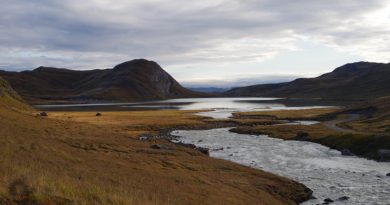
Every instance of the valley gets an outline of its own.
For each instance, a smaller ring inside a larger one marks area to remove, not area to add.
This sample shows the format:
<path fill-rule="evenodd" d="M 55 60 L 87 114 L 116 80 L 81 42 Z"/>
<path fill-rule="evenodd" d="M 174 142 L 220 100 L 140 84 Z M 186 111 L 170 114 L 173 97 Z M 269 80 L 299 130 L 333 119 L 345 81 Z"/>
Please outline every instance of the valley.
<path fill-rule="evenodd" d="M 221 94 L 205 94 L 189 91 L 177 84 L 159 84 L 149 97 L 140 96 L 129 99 L 132 94 L 124 95 L 112 91 L 109 84 L 101 84 L 111 94 L 99 97 L 86 89 L 96 89 L 88 86 L 81 88 L 71 87 L 55 88 L 51 91 L 34 92 L 41 89 L 15 79 L 20 75 L 31 75 L 23 73 L 6 74 L 14 84 L 1 80 L 1 124 L 2 148 L 0 202 L 9 205 L 27 202 L 31 204 L 208 204 L 222 203 L 235 204 L 317 204 L 331 200 L 341 204 L 353 204 L 359 201 L 369 202 L 374 195 L 377 202 L 387 201 L 390 168 L 389 141 L 389 97 L 383 97 L 364 100 L 355 98 L 342 100 L 332 99 L 258 97 L 225 97 Z M 128 61 L 114 68 L 113 72 L 125 66 L 126 76 L 129 70 L 137 69 L 131 67 L 148 61 Z M 122 92 L 135 87 L 127 87 L 126 84 L 111 84 Z M 65 76 L 50 68 L 43 71 L 54 75 Z M 63 70 L 71 80 L 77 71 Z M 80 98 L 80 92 L 92 93 L 85 98 Z M 152 92 L 141 89 L 137 92 L 147 95 Z M 358 196 L 360 192 L 371 193 L 365 197 Z M 375 187 L 367 191 L 364 185 Z M 86 80 L 82 73 L 80 82 Z M 359 174 L 361 181 L 354 180 Z M 24 100 L 35 105 L 29 106 Z M 16 91 L 10 86 L 16 85 Z M 56 90 L 65 91 L 56 94 Z"/>

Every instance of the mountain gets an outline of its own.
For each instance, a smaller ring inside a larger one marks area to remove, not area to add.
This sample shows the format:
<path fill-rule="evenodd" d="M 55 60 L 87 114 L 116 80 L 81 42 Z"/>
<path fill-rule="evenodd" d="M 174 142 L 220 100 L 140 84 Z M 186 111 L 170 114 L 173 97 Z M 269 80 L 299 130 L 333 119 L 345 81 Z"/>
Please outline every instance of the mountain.
<path fill-rule="evenodd" d="M 202 97 L 204 94 L 188 90 L 180 85 L 177 81 L 166 72 L 155 62 L 142 59 L 137 59 L 119 64 L 112 69 L 79 71 L 59 68 L 44 67 L 40 67 L 30 71 L 14 72 L 0 71 L 0 75 L 11 84 L 14 89 L 28 102 L 33 104 L 48 103 L 79 103 L 99 101 L 108 101 L 112 102 L 129 101 L 137 101 L 163 99 L 173 98 Z"/>
<path fill-rule="evenodd" d="M 207 93 L 222 93 L 228 90 L 229 89 L 224 88 L 212 87 L 187 87 L 187 89 L 189 89 L 193 91 Z"/>
<path fill-rule="evenodd" d="M 274 97 L 303 98 L 342 99 L 349 99 L 353 100 L 358 99 L 370 99 L 388 95 L 390 92 L 390 64 L 363 62 L 358 62 L 356 63 L 351 63 L 337 68 L 332 72 L 320 76 L 315 78 L 301 78 L 287 83 L 267 84 L 235 88 L 225 92 L 224 95 L 229 96 L 251 96 Z"/>

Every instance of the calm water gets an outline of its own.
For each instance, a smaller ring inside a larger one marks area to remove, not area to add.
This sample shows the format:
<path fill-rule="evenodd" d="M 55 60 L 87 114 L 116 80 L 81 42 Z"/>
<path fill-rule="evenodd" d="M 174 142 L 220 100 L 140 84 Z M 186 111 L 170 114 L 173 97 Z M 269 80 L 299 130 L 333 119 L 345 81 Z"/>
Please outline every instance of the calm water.
<path fill-rule="evenodd" d="M 287 106 L 281 103 L 274 103 L 279 98 L 246 98 L 193 98 L 175 99 L 156 101 L 137 102 L 125 103 L 102 103 L 80 104 L 71 104 L 49 105 L 36 105 L 37 108 L 43 110 L 100 110 L 164 110 L 168 109 L 175 110 L 212 110 L 210 111 L 197 113 L 200 115 L 216 118 L 225 118 L 230 117 L 232 112 L 254 111 L 267 110 L 299 109 L 326 107 L 324 106 L 303 106 L 297 107 Z"/>

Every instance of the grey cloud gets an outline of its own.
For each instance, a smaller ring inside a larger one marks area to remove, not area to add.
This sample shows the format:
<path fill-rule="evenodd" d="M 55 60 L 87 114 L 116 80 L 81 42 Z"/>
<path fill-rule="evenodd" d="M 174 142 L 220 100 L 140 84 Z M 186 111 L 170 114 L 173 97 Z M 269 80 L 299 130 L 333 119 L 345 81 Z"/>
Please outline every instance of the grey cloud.
<path fill-rule="evenodd" d="M 361 1 L 357 0 L 339 1 L 334 0 L 324 1 L 300 0 L 296 1 L 284 0 L 275 1 L 267 0 L 248 0 L 244 1 L 226 0 L 216 1 L 210 5 L 210 1 L 196 1 L 192 2 L 176 0 L 123 1 L 92 0 L 87 3 L 73 0 L 59 1 L 39 0 L 35 1 L 21 0 L 4 0 L 0 9 L 0 50 L 5 51 L 0 54 L 0 66 L 4 68 L 35 67 L 41 64 L 63 67 L 97 68 L 115 64 L 120 60 L 143 57 L 157 60 L 165 65 L 198 63 L 260 60 L 294 48 L 294 43 L 299 34 L 321 41 L 325 41 L 335 47 L 353 52 L 360 48 L 374 47 L 371 43 L 374 33 L 381 37 L 389 30 L 361 23 L 365 15 L 389 4 L 384 0 Z M 18 53 L 23 51 L 50 54 L 58 57 L 25 57 Z M 374 56 L 379 52 L 389 53 L 385 50 L 372 48 L 370 52 L 355 51 L 363 55 Z M 253 42 L 247 45 L 241 41 L 243 39 Z M 385 40 L 385 44 L 390 46 L 390 40 Z"/>

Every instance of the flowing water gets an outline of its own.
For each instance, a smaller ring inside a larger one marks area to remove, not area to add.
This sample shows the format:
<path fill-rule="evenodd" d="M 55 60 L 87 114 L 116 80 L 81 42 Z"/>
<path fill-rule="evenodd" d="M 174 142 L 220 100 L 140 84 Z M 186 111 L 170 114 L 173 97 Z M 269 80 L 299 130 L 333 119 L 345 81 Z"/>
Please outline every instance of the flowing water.
<path fill-rule="evenodd" d="M 172 135 L 178 136 L 177 141 L 194 144 L 200 147 L 210 148 L 210 156 L 228 160 L 281 175 L 299 181 L 314 191 L 313 195 L 317 197 L 303 204 L 322 204 L 326 198 L 335 200 L 334 204 L 390 204 L 390 178 L 385 175 L 390 172 L 390 163 L 381 163 L 357 157 L 342 156 L 339 151 L 314 143 L 298 141 L 286 141 L 262 135 L 256 136 L 229 132 L 228 128 L 210 130 L 178 131 L 173 131 Z M 299 109 L 319 108 L 324 106 L 291 107 L 284 104 L 275 102 L 276 98 L 189 98 L 158 101 L 123 103 L 116 103 L 52 105 L 44 105 L 36 106 L 40 109 L 50 110 L 63 109 L 85 109 L 89 107 L 93 109 L 146 110 L 176 109 L 181 110 L 209 110 L 197 114 L 215 118 L 229 118 L 233 112 L 247 111 Z M 295 121 L 289 123 L 308 125 L 318 123 L 314 121 Z"/>
<path fill-rule="evenodd" d="M 287 141 L 269 137 L 265 135 L 254 136 L 256 135 L 238 134 L 229 132 L 229 128 L 221 128 L 223 129 L 184 131 L 186 130 L 173 131 L 172 135 L 178 136 L 177 141 L 193 144 L 200 147 L 210 148 L 210 157 L 220 158 L 228 160 L 238 163 L 281 175 L 295 180 L 304 184 L 314 192 L 313 196 L 317 198 L 304 203 L 305 204 L 316 204 L 324 202 L 324 199 L 329 198 L 335 201 L 333 204 L 390 204 L 390 177 L 385 174 L 390 172 L 390 163 L 381 163 L 357 157 L 349 156 L 344 156 L 338 151 L 315 143 L 299 141 Z M 345 201 L 340 197 L 348 197 Z"/>

